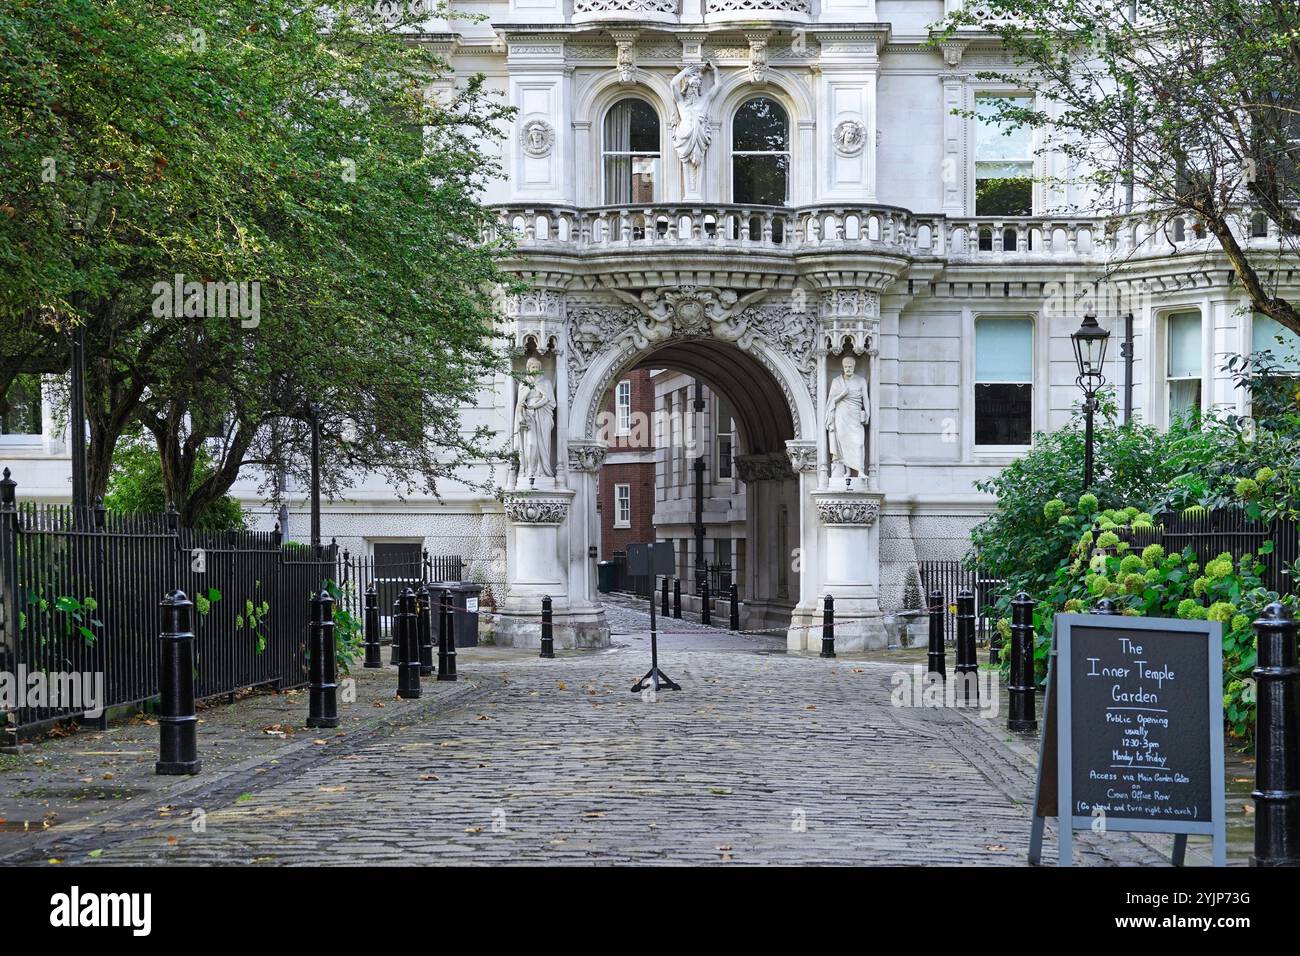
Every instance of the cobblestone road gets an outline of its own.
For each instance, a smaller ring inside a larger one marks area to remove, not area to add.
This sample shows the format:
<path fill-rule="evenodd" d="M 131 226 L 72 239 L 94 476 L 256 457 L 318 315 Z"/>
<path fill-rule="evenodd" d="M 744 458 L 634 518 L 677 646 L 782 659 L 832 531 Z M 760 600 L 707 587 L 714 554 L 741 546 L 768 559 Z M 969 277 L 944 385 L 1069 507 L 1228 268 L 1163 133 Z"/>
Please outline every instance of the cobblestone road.
<path fill-rule="evenodd" d="M 1024 864 L 1032 769 L 971 718 L 953 711 L 891 708 L 889 678 L 897 665 L 681 646 L 664 649 L 660 663 L 684 688 L 647 702 L 628 689 L 649 664 L 642 641 L 630 638 L 626 647 L 546 661 L 494 651 L 467 652 L 461 668 L 481 681 L 480 691 L 448 704 L 448 710 L 291 768 L 193 795 L 205 815 L 203 832 L 194 832 L 190 802 L 129 816 L 40 848 L 40 857 L 57 856 L 72 864 L 482 864 L 527 863 Z M 1099 845 L 1083 835 L 1083 863 L 1161 863 L 1152 850 L 1119 834 Z M 637 628 L 636 612 L 624 608 L 613 615 L 629 631 Z M 704 643 L 741 639 L 713 633 Z"/>

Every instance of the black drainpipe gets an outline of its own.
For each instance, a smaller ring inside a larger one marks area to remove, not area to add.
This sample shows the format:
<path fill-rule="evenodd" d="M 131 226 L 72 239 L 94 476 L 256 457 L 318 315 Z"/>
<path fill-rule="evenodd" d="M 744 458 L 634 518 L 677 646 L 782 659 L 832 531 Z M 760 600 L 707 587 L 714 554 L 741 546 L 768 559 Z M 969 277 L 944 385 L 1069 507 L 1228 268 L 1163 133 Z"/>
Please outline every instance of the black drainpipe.
<path fill-rule="evenodd" d="M 1134 317 L 1131 311 L 1124 316 L 1124 338 L 1121 344 L 1121 355 L 1124 359 L 1124 387 L 1123 420 L 1126 425 L 1132 417 L 1133 401 L 1134 329 Z"/>

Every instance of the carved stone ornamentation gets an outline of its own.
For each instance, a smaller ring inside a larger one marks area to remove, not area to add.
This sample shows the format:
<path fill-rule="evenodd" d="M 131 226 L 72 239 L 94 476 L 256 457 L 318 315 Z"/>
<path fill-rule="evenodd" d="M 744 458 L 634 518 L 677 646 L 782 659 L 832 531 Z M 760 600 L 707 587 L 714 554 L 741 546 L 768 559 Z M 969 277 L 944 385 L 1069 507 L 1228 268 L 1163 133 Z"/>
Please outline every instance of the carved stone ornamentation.
<path fill-rule="evenodd" d="M 746 38 L 748 42 L 748 71 L 750 82 L 760 84 L 766 82 L 769 65 L 769 59 L 768 46 L 769 34 L 766 32 L 746 33 Z"/>
<path fill-rule="evenodd" d="M 598 473 L 604 463 L 607 451 L 606 445 L 601 442 L 582 442 L 570 441 L 568 448 L 568 467 L 571 472 Z"/>
<path fill-rule="evenodd" d="M 845 119 L 836 125 L 833 132 L 833 139 L 835 151 L 841 156 L 850 157 L 858 155 L 863 151 L 866 141 L 866 128 L 860 120 L 854 119 Z"/>
<path fill-rule="evenodd" d="M 555 131 L 547 121 L 540 119 L 533 119 L 524 124 L 522 132 L 523 147 L 524 151 L 529 157 L 542 158 L 550 155 L 555 142 Z"/>
<path fill-rule="evenodd" d="M 761 481 L 794 481 L 797 476 L 791 469 L 789 458 L 785 453 L 772 452 L 742 455 L 735 457 L 736 473 L 746 484 Z"/>
<path fill-rule="evenodd" d="M 834 525 L 869 526 L 877 521 L 879 514 L 879 503 L 874 500 L 867 500 L 857 497 L 837 497 L 833 498 L 819 497 L 815 500 L 819 519 L 825 524 Z"/>
<path fill-rule="evenodd" d="M 508 329 L 515 354 L 523 354 L 530 349 L 540 354 L 559 350 L 562 343 L 565 299 L 563 292 L 547 289 L 532 289 L 523 293 L 506 295 L 501 309 L 509 323 Z"/>
<path fill-rule="evenodd" d="M 789 459 L 791 468 L 797 474 L 816 473 L 818 460 L 816 443 L 812 441 L 791 440 L 786 442 L 786 453 Z"/>
<path fill-rule="evenodd" d="M 525 494 L 512 494 L 505 497 L 504 502 L 507 517 L 513 522 L 527 524 L 548 524 L 557 525 L 563 523 L 567 516 L 570 505 L 570 499 L 566 497 Z"/>
<path fill-rule="evenodd" d="M 628 336 L 635 325 L 638 313 L 630 308 L 591 306 L 569 307 L 568 314 L 568 387 L 570 399 L 575 393 L 583 374 L 594 359 L 602 350 Z"/>
<path fill-rule="evenodd" d="M 635 44 L 639 31 L 630 30 L 628 31 L 611 31 L 611 36 L 616 42 L 616 69 L 621 83 L 630 84 L 635 82 L 637 73 L 636 56 L 637 56 Z"/>
<path fill-rule="evenodd" d="M 859 289 L 834 289 L 822 293 L 820 312 L 823 350 L 836 356 L 848 352 L 859 355 L 873 352 L 880 319 L 880 299 L 878 291 Z"/>

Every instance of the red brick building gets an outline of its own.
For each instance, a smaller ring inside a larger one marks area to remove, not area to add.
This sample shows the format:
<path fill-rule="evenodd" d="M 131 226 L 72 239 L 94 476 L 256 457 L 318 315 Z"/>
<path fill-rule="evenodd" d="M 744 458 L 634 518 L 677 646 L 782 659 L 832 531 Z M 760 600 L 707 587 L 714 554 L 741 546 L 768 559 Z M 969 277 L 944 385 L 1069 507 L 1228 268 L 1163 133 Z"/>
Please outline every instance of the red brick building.
<path fill-rule="evenodd" d="M 598 483 L 598 498 L 601 527 L 601 560 L 609 559 L 615 551 L 625 551 L 628 544 L 655 541 L 654 521 L 656 478 L 654 431 L 655 387 L 649 369 L 633 369 L 616 382 L 608 395 L 603 418 L 598 424 L 598 434 L 609 445 Z"/>

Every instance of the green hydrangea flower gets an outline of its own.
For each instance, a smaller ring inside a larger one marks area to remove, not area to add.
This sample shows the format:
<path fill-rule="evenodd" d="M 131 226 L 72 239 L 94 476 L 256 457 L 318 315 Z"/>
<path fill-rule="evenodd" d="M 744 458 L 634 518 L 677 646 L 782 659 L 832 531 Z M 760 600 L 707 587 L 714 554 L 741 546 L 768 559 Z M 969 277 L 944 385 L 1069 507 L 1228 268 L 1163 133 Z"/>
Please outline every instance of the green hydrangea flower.
<path fill-rule="evenodd" d="M 1102 532 L 1098 537 L 1096 542 L 1098 547 L 1103 548 L 1113 547 L 1119 543 L 1119 538 L 1117 534 L 1112 531 L 1106 531 Z"/>
<path fill-rule="evenodd" d="M 1115 546 L 1118 553 L 1122 554 L 1129 551 L 1131 547 L 1130 543 L 1122 540 Z"/>
<path fill-rule="evenodd" d="M 1098 506 L 1098 499 L 1091 492 L 1086 492 L 1079 498 L 1078 505 L 1078 510 L 1085 515 L 1090 515 L 1095 512 Z"/>
<path fill-rule="evenodd" d="M 1121 559 L 1120 566 L 1120 571 L 1127 574 L 1139 571 L 1143 565 L 1143 559 L 1137 555 L 1130 554 L 1125 556 Z"/>
<path fill-rule="evenodd" d="M 1106 557 L 1103 555 L 1096 555 L 1091 558 L 1089 564 L 1090 570 L 1097 574 L 1103 574 L 1106 570 Z"/>
<path fill-rule="evenodd" d="M 1124 579 L 1124 589 L 1127 593 L 1136 595 L 1144 592 L 1147 581 L 1144 575 L 1140 573 L 1130 573 Z"/>
<path fill-rule="evenodd" d="M 1188 598 L 1179 602 L 1176 613 L 1179 618 L 1189 620 L 1205 619 L 1205 610 L 1199 603 L 1192 599 Z"/>
<path fill-rule="evenodd" d="M 1156 568 L 1166 555 L 1164 549 L 1160 544 L 1154 543 L 1146 546 L 1143 550 L 1141 556 L 1141 562 L 1150 568 Z"/>
<path fill-rule="evenodd" d="M 1199 505 L 1195 505 L 1185 508 L 1182 512 L 1184 516 L 1191 517 L 1196 517 L 1205 515 L 1207 513 L 1207 509 L 1203 506 Z"/>
<path fill-rule="evenodd" d="M 1211 583 L 1209 578 L 1202 576 L 1194 580 L 1192 587 L 1193 593 L 1196 597 L 1204 597 L 1206 589 Z"/>
<path fill-rule="evenodd" d="M 1080 538 L 1080 544 L 1085 548 L 1089 547 L 1094 541 L 1092 530 L 1088 530 L 1083 533 Z"/>
<path fill-rule="evenodd" d="M 1190 575 L 1195 575 L 1199 574 L 1200 566 L 1198 562 L 1192 561 L 1187 566 L 1187 573 Z"/>
<path fill-rule="evenodd" d="M 1125 607 L 1122 611 L 1123 616 L 1142 616 L 1142 613 L 1140 609 L 1131 607 Z"/>
<path fill-rule="evenodd" d="M 1205 575 L 1214 580 L 1220 580 L 1230 575 L 1234 568 L 1234 562 L 1230 554 L 1224 552 L 1217 558 L 1207 563 L 1205 569 Z"/>
<path fill-rule="evenodd" d="M 1123 513 L 1127 519 L 1131 521 L 1140 514 L 1140 510 L 1133 506 L 1129 506 L 1123 509 Z"/>
<path fill-rule="evenodd" d="M 1049 521 L 1055 521 L 1064 513 L 1066 506 L 1064 502 L 1058 499 L 1053 499 L 1046 502 L 1043 509 L 1045 518 Z"/>
<path fill-rule="evenodd" d="M 1007 618 L 1002 618 L 997 621 L 996 626 L 998 633 L 1002 636 L 1004 640 L 1010 640 L 1011 636 L 1011 621 Z"/>
<path fill-rule="evenodd" d="M 1160 569 L 1156 568 L 1151 568 L 1145 572 L 1144 578 L 1148 584 L 1155 584 L 1159 582 L 1161 575 Z"/>
<path fill-rule="evenodd" d="M 1066 601 L 1064 607 L 1065 612 L 1070 613 L 1082 613 L 1085 606 L 1083 600 L 1075 598 Z"/>
<path fill-rule="evenodd" d="M 1113 521 L 1103 517 L 1098 523 L 1099 527 L 1103 532 L 1115 529 L 1118 525 Z"/>
<path fill-rule="evenodd" d="M 1072 518 L 1067 515 L 1061 515 L 1057 520 L 1057 524 L 1061 526 L 1072 525 Z"/>
<path fill-rule="evenodd" d="M 1274 470 L 1266 466 L 1258 469 L 1255 475 L 1255 481 L 1261 485 L 1268 483 L 1275 475 Z"/>
<path fill-rule="evenodd" d="M 1227 623 L 1234 617 L 1235 609 L 1231 603 L 1224 601 L 1212 603 L 1206 614 L 1208 620 Z"/>
<path fill-rule="evenodd" d="M 1249 500 L 1257 496 L 1260 490 L 1259 485 L 1253 478 L 1244 477 L 1237 480 L 1234 487 L 1235 494 L 1240 498 Z"/>
<path fill-rule="evenodd" d="M 1105 574 L 1099 574 L 1093 576 L 1088 580 L 1087 585 L 1089 592 L 1094 596 L 1102 596 L 1106 591 L 1111 583 Z"/>
<path fill-rule="evenodd" d="M 1250 619 L 1248 615 L 1239 613 L 1233 616 L 1230 623 L 1231 630 L 1238 631 L 1245 629 L 1250 625 Z"/>

